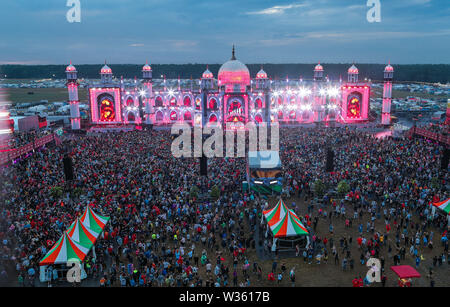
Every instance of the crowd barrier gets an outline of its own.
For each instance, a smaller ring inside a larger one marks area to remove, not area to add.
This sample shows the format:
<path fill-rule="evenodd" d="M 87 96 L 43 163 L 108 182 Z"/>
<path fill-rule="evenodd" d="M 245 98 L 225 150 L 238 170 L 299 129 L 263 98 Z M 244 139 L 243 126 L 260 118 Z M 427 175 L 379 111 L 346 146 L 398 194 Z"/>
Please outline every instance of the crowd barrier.
<path fill-rule="evenodd" d="M 0 152 L 0 165 L 6 164 L 10 161 L 17 159 L 17 158 L 27 154 L 35 149 L 39 148 L 53 141 L 57 141 L 57 137 L 54 133 L 42 137 L 35 140 L 21 147 L 8 150 L 9 151 Z"/>
<path fill-rule="evenodd" d="M 433 140 L 443 143 L 447 145 L 450 145 L 450 136 L 446 136 L 440 133 L 435 132 L 428 130 L 424 128 L 412 127 L 409 131 L 408 133 L 410 136 L 417 135 Z"/>

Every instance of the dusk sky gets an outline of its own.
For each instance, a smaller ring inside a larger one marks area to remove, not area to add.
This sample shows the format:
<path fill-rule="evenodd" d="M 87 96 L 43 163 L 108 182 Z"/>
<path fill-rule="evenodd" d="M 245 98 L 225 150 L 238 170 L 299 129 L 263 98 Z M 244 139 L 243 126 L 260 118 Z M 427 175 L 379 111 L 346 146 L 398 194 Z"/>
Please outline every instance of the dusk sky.
<path fill-rule="evenodd" d="M 390 60 L 393 64 L 438 63 L 450 64 L 450 0 L 381 0 L 381 22 L 369 23 L 366 18 L 368 9 L 366 0 L 296 0 L 279 1 L 255 0 L 81 0 L 81 23 L 70 23 L 66 20 L 67 0 L 32 1 L 28 0 L 1 0 L 0 21 L 0 64 L 64 64 L 71 60 L 75 64 L 112 63 L 168 63 L 222 63 L 230 58 L 232 44 L 236 45 L 237 58 L 245 63 L 313 63 L 320 61 L 324 63 L 385 63 Z"/>

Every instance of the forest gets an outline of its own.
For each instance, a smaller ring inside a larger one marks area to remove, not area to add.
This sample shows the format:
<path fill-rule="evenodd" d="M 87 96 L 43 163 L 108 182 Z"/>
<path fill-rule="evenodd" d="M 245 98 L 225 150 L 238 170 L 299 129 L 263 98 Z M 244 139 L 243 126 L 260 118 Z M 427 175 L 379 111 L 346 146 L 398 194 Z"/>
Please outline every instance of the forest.
<path fill-rule="evenodd" d="M 450 64 L 423 64 L 397 65 L 393 64 L 395 71 L 394 77 L 395 81 L 401 82 L 414 81 L 414 82 L 445 83 L 450 82 Z M 0 77 L 10 79 L 30 79 L 53 78 L 65 78 L 65 69 L 66 65 L 0 65 Z M 315 64 L 264 64 L 247 64 L 253 78 L 262 66 L 271 79 L 298 79 L 311 80 L 313 76 L 313 71 Z M 192 78 L 196 79 L 200 78 L 202 73 L 206 68 L 206 64 L 152 64 L 153 78 L 157 79 L 164 75 L 169 79 L 179 78 L 186 79 Z M 383 79 L 383 71 L 386 64 L 356 64 L 359 70 L 360 80 L 369 79 L 373 81 L 378 81 Z M 141 77 L 141 70 L 143 65 L 131 64 L 107 64 L 112 68 L 114 76 L 128 78 Z M 332 80 L 346 79 L 346 73 L 351 64 L 340 64 L 322 63 L 326 75 Z M 77 69 L 79 78 L 85 78 L 94 79 L 99 78 L 99 72 L 103 64 L 93 65 L 88 65 L 75 65 Z M 216 77 L 221 64 L 210 64 L 209 69 Z"/>

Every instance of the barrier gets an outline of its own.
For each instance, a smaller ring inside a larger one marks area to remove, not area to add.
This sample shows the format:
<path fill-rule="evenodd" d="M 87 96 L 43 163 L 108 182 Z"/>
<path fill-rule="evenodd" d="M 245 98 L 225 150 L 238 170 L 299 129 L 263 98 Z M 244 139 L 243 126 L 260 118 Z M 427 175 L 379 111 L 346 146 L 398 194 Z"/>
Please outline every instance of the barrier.
<path fill-rule="evenodd" d="M 446 136 L 442 134 L 435 132 L 433 132 L 423 128 L 413 127 L 408 131 L 408 135 L 417 135 L 443 143 L 447 145 L 450 145 L 450 136 Z"/>
<path fill-rule="evenodd" d="M 0 152 L 0 165 L 1 165 L 5 164 L 26 154 L 49 143 L 54 140 L 57 142 L 58 138 L 55 134 L 51 134 L 42 137 L 21 147 L 12 149 L 8 151 L 4 152 Z"/>

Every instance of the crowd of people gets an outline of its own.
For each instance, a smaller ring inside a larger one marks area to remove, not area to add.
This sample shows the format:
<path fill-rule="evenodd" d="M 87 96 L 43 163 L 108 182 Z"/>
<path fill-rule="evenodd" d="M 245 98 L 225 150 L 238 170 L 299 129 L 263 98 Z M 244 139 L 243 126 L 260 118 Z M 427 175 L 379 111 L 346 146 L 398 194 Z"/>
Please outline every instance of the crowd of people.
<path fill-rule="evenodd" d="M 51 132 L 48 130 L 42 130 L 38 131 L 32 130 L 34 131 L 25 132 L 15 131 L 11 134 L 5 136 L 0 139 L 0 149 L 10 149 L 19 148 L 23 146 L 33 142 L 37 139 L 44 136 L 49 134 Z"/>
<path fill-rule="evenodd" d="M 286 263 L 277 268 L 277 261 L 258 259 L 257 246 L 270 246 L 269 239 L 264 237 L 265 225 L 260 223 L 262 211 L 274 206 L 269 199 L 242 189 L 242 181 L 246 180 L 245 158 L 209 158 L 208 176 L 200 176 L 198 159 L 172 157 L 170 132 L 163 130 L 139 131 L 68 137 L 62 146 L 50 146 L 15 164 L 2 168 L 0 188 L 1 196 L 0 227 L 1 255 L 0 279 L 5 282 L 29 286 L 38 285 L 39 262 L 88 204 L 99 214 L 110 217 L 103 236 L 95 245 L 95 258 L 91 252 L 84 264 L 88 277 L 84 284 L 99 286 L 256 286 L 288 279 L 295 286 L 295 270 L 301 270 L 302 263 L 326 264 L 329 256 L 335 259 L 326 265 L 340 264 L 344 272 L 374 256 L 389 264 L 400 263 L 406 256 L 420 259 L 424 249 L 432 249 L 436 257 L 436 265 L 448 259 L 448 224 L 445 216 L 432 216 L 428 203 L 447 198 L 448 172 L 439 170 L 442 147 L 423 139 L 397 138 L 375 139 L 371 134 L 346 128 L 282 128 L 280 132 L 280 154 L 283 165 L 284 183 L 283 197 L 299 215 L 310 232 L 311 243 L 306 250 L 299 250 L 293 257 L 296 263 L 289 268 Z M 72 156 L 76 179 L 65 182 L 62 160 L 67 151 Z M 328 147 L 333 148 L 335 155 L 334 172 L 326 172 L 324 166 Z M 334 233 L 339 222 L 359 233 L 355 238 Z M 56 281 L 63 279 L 56 266 L 48 268 L 49 276 Z M 349 187 L 344 196 L 334 190 L 340 181 L 346 181 Z M 219 195 L 212 197 L 213 186 L 219 189 Z M 55 193 L 55 187 L 63 187 L 63 193 Z M 318 181 L 323 182 L 323 191 L 318 190 Z M 325 224 L 327 231 L 318 231 Z M 284 255 L 272 255 L 276 260 Z"/>

